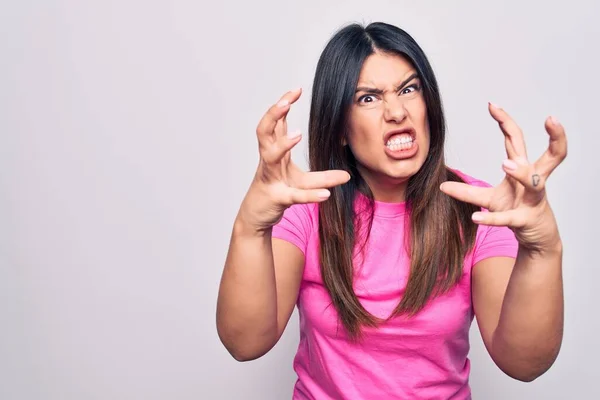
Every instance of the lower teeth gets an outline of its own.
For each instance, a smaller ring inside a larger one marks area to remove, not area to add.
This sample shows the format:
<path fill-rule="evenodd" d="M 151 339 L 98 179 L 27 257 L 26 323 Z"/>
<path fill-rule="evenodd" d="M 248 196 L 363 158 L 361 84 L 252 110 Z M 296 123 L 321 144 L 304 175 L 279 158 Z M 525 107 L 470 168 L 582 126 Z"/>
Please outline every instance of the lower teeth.
<path fill-rule="evenodd" d="M 388 145 L 387 147 L 393 151 L 400 150 L 406 150 L 412 147 L 413 143 L 412 142 L 410 143 L 399 145 Z"/>

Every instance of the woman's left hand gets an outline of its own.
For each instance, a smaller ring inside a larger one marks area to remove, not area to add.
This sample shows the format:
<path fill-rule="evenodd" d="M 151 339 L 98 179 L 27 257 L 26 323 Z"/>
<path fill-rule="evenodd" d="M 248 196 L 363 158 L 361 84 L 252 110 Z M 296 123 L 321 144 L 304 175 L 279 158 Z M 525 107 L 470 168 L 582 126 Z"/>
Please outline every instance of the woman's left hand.
<path fill-rule="evenodd" d="M 490 103 L 489 112 L 498 123 L 505 137 L 505 145 L 508 158 L 502 165 L 507 175 L 497 187 L 483 188 L 457 182 L 446 182 L 441 185 L 441 190 L 449 196 L 487 209 L 490 212 L 477 212 L 473 214 L 473 221 L 479 224 L 511 227 L 521 246 L 534 251 L 541 251 L 554 248 L 560 241 L 556 220 L 548 202 L 545 188 L 546 182 L 554 169 L 567 157 L 567 140 L 563 126 L 553 117 L 549 117 L 544 124 L 550 138 L 549 148 L 535 163 L 529 163 L 522 131 L 506 112 Z"/>

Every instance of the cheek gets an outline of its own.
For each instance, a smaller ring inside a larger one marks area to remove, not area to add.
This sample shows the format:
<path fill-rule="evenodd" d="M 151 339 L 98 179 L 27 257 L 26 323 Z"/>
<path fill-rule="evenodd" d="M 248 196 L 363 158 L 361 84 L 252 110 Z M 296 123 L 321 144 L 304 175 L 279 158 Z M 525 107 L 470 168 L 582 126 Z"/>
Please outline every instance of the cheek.
<path fill-rule="evenodd" d="M 408 111 L 411 115 L 413 124 L 420 126 L 423 126 L 427 124 L 427 112 L 426 105 L 423 98 L 415 99 L 409 106 Z"/>
<path fill-rule="evenodd" d="M 421 138 L 420 142 L 428 148 L 429 147 L 430 137 L 429 123 L 428 122 L 426 108 L 424 101 L 419 101 L 414 104 L 409 111 L 410 113 L 413 125 L 416 129 Z"/>
<path fill-rule="evenodd" d="M 427 148 L 429 148 L 431 138 L 429 126 L 427 119 L 423 125 L 423 140 L 426 145 Z"/>
<path fill-rule="evenodd" d="M 348 141 L 352 148 L 353 152 L 358 151 L 363 154 L 375 148 L 379 144 L 381 144 L 381 121 L 375 109 L 362 112 L 358 113 L 358 112 L 353 115 L 350 123 L 350 131 L 348 135 Z"/>

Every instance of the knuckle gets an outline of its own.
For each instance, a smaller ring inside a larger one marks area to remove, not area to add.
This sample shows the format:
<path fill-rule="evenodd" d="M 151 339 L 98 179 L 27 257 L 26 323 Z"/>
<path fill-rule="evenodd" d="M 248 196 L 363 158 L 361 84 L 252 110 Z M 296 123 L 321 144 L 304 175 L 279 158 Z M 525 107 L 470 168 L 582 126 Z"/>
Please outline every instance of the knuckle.
<path fill-rule="evenodd" d="M 262 137 L 267 135 L 268 134 L 267 129 L 267 122 L 263 120 L 259 124 L 256 128 L 256 134 L 258 137 Z"/>
<path fill-rule="evenodd" d="M 562 150 L 559 156 L 560 161 L 562 161 L 567 158 L 568 152 L 567 148 L 564 148 L 564 150 Z"/>
<path fill-rule="evenodd" d="M 262 158 L 264 154 L 265 154 L 267 150 L 265 145 L 259 140 L 258 144 L 258 148 L 259 154 L 261 157 Z"/>
<path fill-rule="evenodd" d="M 542 181 L 541 181 L 536 185 L 531 185 L 531 189 L 532 188 L 534 192 L 539 193 L 544 191 L 545 189 L 545 183 Z"/>

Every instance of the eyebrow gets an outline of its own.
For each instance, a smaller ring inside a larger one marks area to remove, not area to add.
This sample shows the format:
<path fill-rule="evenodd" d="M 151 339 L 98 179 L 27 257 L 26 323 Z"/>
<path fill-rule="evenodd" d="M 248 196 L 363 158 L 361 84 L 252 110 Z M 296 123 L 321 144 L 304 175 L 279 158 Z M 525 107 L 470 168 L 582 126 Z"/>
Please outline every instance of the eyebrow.
<path fill-rule="evenodd" d="M 383 94 L 384 91 L 380 89 L 373 88 L 361 86 L 362 87 L 357 87 L 355 94 L 356 93 L 361 92 L 365 92 L 371 94 Z M 396 89 L 396 92 L 400 90 L 405 86 L 412 80 L 418 77 L 418 73 L 415 72 L 400 84 Z"/>

